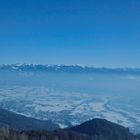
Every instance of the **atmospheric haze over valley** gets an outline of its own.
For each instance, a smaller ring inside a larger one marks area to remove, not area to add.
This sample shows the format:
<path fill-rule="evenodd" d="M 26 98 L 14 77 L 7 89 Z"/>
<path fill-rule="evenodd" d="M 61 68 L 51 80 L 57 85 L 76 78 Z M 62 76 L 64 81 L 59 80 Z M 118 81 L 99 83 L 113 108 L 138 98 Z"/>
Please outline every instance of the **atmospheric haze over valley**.
<path fill-rule="evenodd" d="M 70 127 L 77 125 L 94 118 L 100 118 L 108 120 L 129 128 L 132 132 L 136 133 L 140 132 L 140 102 L 139 104 L 140 95 L 139 93 L 140 89 L 139 82 L 140 84 L 140 69 L 124 69 L 94 68 L 85 67 L 77 66 L 60 66 L 54 65 L 50 66 L 40 65 L 0 65 L 0 104 L 1 108 L 6 109 L 10 111 L 30 117 L 36 118 L 42 120 L 51 120 L 62 128 Z"/>

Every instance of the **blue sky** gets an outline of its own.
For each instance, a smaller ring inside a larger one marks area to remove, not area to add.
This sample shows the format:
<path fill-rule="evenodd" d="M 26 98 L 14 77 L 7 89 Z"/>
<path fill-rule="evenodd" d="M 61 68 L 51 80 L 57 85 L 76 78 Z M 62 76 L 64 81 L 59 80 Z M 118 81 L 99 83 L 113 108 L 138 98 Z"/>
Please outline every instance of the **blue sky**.
<path fill-rule="evenodd" d="M 66 65 L 75 64 L 90 65 L 100 67 L 140 67 L 140 0 L 69 0 L 71 1 L 63 0 L 4 0 L 0 2 L 0 63 L 3 64 L 19 63 L 50 64 L 68 64 Z"/>

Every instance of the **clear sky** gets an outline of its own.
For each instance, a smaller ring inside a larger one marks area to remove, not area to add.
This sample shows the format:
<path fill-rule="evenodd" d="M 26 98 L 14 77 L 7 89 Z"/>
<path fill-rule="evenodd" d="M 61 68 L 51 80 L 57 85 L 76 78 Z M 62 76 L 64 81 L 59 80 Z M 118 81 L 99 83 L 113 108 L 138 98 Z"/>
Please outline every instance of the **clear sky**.
<path fill-rule="evenodd" d="M 90 65 L 100 67 L 140 67 L 140 0 L 1 0 L 0 3 L 0 63 L 3 64 L 17 63 L 52 64 L 75 64 Z"/>

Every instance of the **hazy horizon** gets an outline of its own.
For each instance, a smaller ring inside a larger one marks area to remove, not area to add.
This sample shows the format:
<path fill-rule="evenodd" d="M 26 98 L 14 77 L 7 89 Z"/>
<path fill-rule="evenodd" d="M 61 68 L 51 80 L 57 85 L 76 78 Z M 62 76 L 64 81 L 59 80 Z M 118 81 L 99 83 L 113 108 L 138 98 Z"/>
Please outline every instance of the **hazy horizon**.
<path fill-rule="evenodd" d="M 5 65 L 18 65 L 16 66 L 24 65 L 31 65 L 38 66 L 36 65 L 49 66 L 75 66 L 86 67 L 97 68 L 101 68 L 116 69 L 120 69 L 118 68 L 123 69 L 140 69 L 140 67 L 122 67 L 124 66 L 118 67 L 104 66 L 89 65 L 75 64 L 54 64 L 40 63 L 7 63 L 3 64 L 5 63 L 0 63 L 0 66 Z"/>

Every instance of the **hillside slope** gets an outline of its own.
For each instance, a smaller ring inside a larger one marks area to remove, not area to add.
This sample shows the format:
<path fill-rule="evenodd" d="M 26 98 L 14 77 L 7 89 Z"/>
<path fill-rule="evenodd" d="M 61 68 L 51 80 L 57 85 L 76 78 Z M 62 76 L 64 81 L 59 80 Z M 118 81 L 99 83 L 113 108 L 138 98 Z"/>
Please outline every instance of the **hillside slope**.
<path fill-rule="evenodd" d="M 83 134 L 86 134 L 92 137 L 100 138 L 110 140 L 130 140 L 128 139 L 132 140 L 135 139 L 134 135 L 131 133 L 130 133 L 129 129 L 126 128 L 117 124 L 113 123 L 103 119 L 94 119 L 89 121 L 88 121 L 78 126 L 73 127 L 69 129 L 68 130 L 68 131 L 72 131 Z"/>
<path fill-rule="evenodd" d="M 9 130 L 8 128 L 4 128 L 4 127 L 0 129 L 0 140 L 140 140 L 140 138 L 137 137 L 130 133 L 129 130 L 123 127 L 113 123 L 109 122 L 105 120 L 98 119 L 94 119 L 94 120 L 89 121 L 82 124 L 69 129 L 53 131 L 54 132 L 42 131 L 27 131 L 17 132 L 13 130 Z"/>
<path fill-rule="evenodd" d="M 13 129 L 20 130 L 50 130 L 50 131 L 52 130 L 59 129 L 59 126 L 48 120 L 49 121 L 44 121 L 32 118 L 26 117 L 22 115 L 16 114 L 6 110 L 2 109 L 0 109 L 0 126 L 7 126 Z"/>

